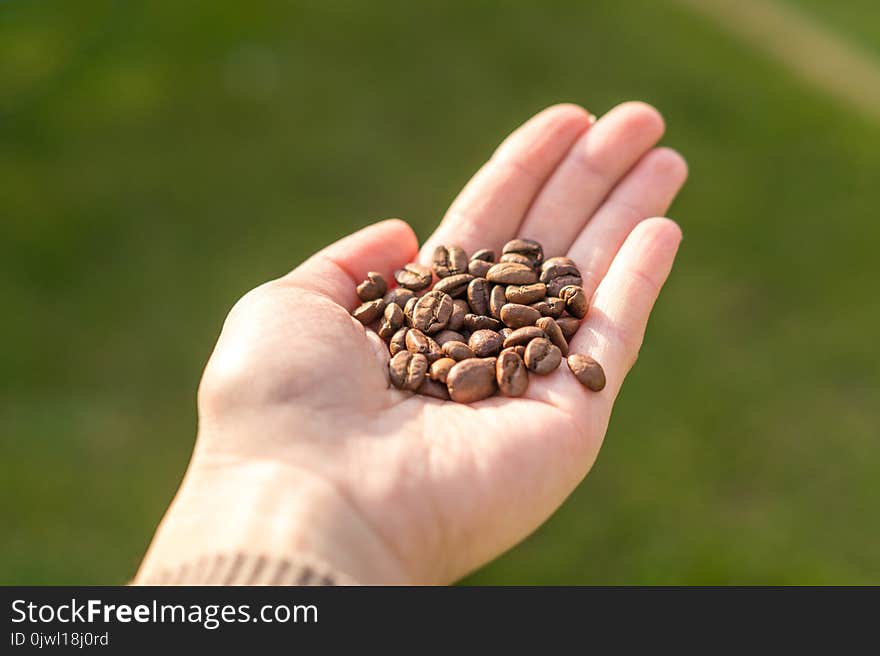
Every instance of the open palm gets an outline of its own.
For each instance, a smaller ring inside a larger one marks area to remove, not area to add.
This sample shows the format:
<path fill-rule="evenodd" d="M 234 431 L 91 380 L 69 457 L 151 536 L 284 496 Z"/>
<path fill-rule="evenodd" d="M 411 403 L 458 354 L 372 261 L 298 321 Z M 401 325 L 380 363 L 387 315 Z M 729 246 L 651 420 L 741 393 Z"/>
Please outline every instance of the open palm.
<path fill-rule="evenodd" d="M 276 488 L 291 484 L 327 507 L 324 529 L 346 544 L 327 545 L 327 540 L 310 541 L 309 548 L 319 551 L 371 550 L 373 562 L 382 563 L 380 574 L 343 562 L 354 576 L 374 582 L 450 582 L 514 545 L 547 518 L 588 472 L 600 448 L 618 389 L 637 356 L 651 307 L 670 270 L 681 237 L 676 223 L 655 216 L 664 214 L 686 177 L 686 164 L 674 150 L 654 147 L 663 133 L 663 121 L 653 107 L 626 102 L 596 122 L 580 107 L 559 104 L 540 113 L 510 135 L 468 184 L 420 251 L 413 231 L 399 219 L 377 223 L 324 249 L 287 275 L 247 294 L 231 312 L 199 389 L 200 435 L 191 469 L 268 468 L 286 473 L 272 476 Z M 458 244 L 468 251 L 499 247 L 514 236 L 542 241 L 547 256 L 568 255 L 579 265 L 592 309 L 571 342 L 571 351 L 592 354 L 605 368 L 608 384 L 600 394 L 586 391 L 564 365 L 548 376 L 533 376 L 523 398 L 494 397 L 468 406 L 403 392 L 388 386 L 388 347 L 349 315 L 358 302 L 354 287 L 371 270 L 387 276 L 410 261 L 427 263 L 438 244 Z M 358 531 L 337 529 L 336 523 L 358 524 Z"/>

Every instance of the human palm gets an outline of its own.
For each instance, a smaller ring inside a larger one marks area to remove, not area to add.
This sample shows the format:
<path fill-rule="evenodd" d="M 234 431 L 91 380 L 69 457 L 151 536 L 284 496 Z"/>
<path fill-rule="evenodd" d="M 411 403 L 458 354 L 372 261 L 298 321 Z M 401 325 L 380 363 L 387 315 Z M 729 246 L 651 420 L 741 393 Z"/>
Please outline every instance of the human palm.
<path fill-rule="evenodd" d="M 681 236 L 677 226 L 667 219 L 647 219 L 664 213 L 686 177 L 686 165 L 675 151 L 654 147 L 664 128 L 657 111 L 638 102 L 620 105 L 596 123 L 580 108 L 565 104 L 544 110 L 511 135 L 465 188 L 419 254 L 416 236 L 402 220 L 383 221 L 333 244 L 285 276 L 251 291 L 232 310 L 204 375 L 199 396 L 199 439 L 188 478 L 199 480 L 200 471 L 223 472 L 227 480 L 238 480 L 237 470 L 266 471 L 278 496 L 296 488 L 296 498 L 320 505 L 332 519 L 319 522 L 329 538 L 300 538 L 307 528 L 297 528 L 295 541 L 364 582 L 451 582 L 520 541 L 550 515 L 588 472 L 601 445 L 617 393 L 638 352 L 650 309 L 670 269 Z M 436 244 L 458 244 L 470 252 L 485 247 L 497 249 L 514 236 L 542 241 L 547 256 L 568 255 L 579 264 L 588 296 L 594 294 L 590 312 L 571 341 L 571 351 L 590 354 L 603 364 L 609 384 L 598 394 L 583 388 L 564 365 L 548 376 L 532 376 L 523 398 L 495 397 L 467 405 L 399 391 L 388 384 L 388 347 L 349 315 L 358 302 L 354 287 L 371 270 L 386 276 L 410 261 L 428 262 Z M 338 557 L 341 552 L 369 548 L 372 558 Z M 364 566 L 365 560 L 381 564 L 381 574 Z M 358 531 L 338 528 L 355 523 Z M 247 481 L 264 480 L 259 472 Z"/>

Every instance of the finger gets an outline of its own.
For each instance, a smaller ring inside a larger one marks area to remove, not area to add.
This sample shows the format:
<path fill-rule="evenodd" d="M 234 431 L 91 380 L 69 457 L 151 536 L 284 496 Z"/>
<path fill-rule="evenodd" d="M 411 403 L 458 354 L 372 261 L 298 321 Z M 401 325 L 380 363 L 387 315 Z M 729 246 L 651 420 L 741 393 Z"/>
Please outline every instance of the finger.
<path fill-rule="evenodd" d="M 421 256 L 422 263 L 428 263 L 436 246 L 445 243 L 460 245 L 469 252 L 481 248 L 499 249 L 507 241 L 515 236 L 522 219 L 538 191 L 577 139 L 590 125 L 592 119 L 584 109 L 575 105 L 563 104 L 545 109 L 512 133 L 499 147 L 488 162 L 476 173 L 452 204 L 438 228 L 422 247 Z"/>
<path fill-rule="evenodd" d="M 418 248 L 417 238 L 410 226 L 400 219 L 389 219 L 369 226 L 328 246 L 311 257 L 287 275 L 284 280 L 300 287 L 307 288 L 325 295 L 349 310 L 355 308 L 359 303 L 355 288 L 371 270 L 381 273 L 391 285 L 393 272 L 415 259 Z"/>
<path fill-rule="evenodd" d="M 676 151 L 666 148 L 658 148 L 648 153 L 616 188 L 576 238 L 567 255 L 578 264 L 584 280 L 583 285 L 588 298 L 592 296 L 624 241 L 637 224 L 648 217 L 664 215 L 687 178 L 687 163 Z"/>
<path fill-rule="evenodd" d="M 661 137 L 665 128 L 662 116 L 652 107 L 642 102 L 629 102 L 616 106 L 579 138 L 537 196 L 520 227 L 519 236 L 535 239 L 543 243 L 546 254 L 558 254 L 566 252 L 577 235 L 619 180 Z"/>
<path fill-rule="evenodd" d="M 589 354 L 601 363 L 605 370 L 608 388 L 613 398 L 627 373 L 635 361 L 642 343 L 648 318 L 660 291 L 668 276 L 681 240 L 681 231 L 677 224 L 667 218 L 653 218 L 642 221 L 634 228 L 621 247 L 596 292 L 587 317 L 572 340 L 570 352 Z"/>

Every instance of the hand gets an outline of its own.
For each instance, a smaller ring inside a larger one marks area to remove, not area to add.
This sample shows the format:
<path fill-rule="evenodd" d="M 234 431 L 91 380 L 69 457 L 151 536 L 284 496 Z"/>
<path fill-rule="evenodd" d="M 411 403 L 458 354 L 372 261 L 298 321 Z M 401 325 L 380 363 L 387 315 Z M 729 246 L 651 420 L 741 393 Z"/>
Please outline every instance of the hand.
<path fill-rule="evenodd" d="M 368 227 L 320 251 L 290 273 L 245 295 L 230 313 L 199 388 L 199 435 L 190 468 L 143 567 L 225 549 L 311 554 L 362 583 L 447 583 L 463 576 L 523 539 L 553 512 L 588 472 L 601 446 L 616 395 L 639 350 L 651 308 L 671 268 L 682 233 L 663 215 L 687 176 L 685 161 L 673 150 L 654 147 L 665 127 L 656 110 L 638 102 L 615 107 L 598 122 L 578 106 L 558 105 L 541 112 L 510 135 L 464 189 L 420 252 L 413 231 L 401 220 L 389 220 Z M 468 406 L 407 393 L 388 387 L 388 348 L 349 315 L 358 303 L 354 287 L 372 269 L 392 280 L 393 271 L 416 259 L 426 264 L 438 243 L 458 244 L 468 250 L 499 247 L 516 235 L 542 241 L 547 256 L 567 254 L 579 264 L 588 296 L 594 293 L 591 310 L 571 342 L 571 351 L 593 355 L 604 367 L 608 386 L 598 394 L 584 389 L 564 364 L 550 376 L 532 376 L 524 398 L 494 397 Z"/>

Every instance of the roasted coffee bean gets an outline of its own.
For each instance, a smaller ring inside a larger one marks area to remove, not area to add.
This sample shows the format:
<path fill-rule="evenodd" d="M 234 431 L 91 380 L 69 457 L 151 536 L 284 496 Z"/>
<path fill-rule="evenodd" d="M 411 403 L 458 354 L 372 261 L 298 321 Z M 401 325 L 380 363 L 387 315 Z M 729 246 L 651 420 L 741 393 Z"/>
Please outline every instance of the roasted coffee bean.
<path fill-rule="evenodd" d="M 383 296 L 387 290 L 387 284 L 384 278 L 379 272 L 367 272 L 367 278 L 356 287 L 356 292 L 361 301 L 369 301 L 377 299 Z"/>
<path fill-rule="evenodd" d="M 398 305 L 402 310 L 406 305 L 406 304 L 410 299 L 415 297 L 415 293 L 411 290 L 402 287 L 398 287 L 385 294 L 384 299 L 387 305 L 393 303 Z"/>
<path fill-rule="evenodd" d="M 502 354 L 506 352 L 513 352 L 517 354 L 521 359 L 524 358 L 526 346 L 522 345 L 517 345 L 515 346 L 507 347 L 502 349 L 500 356 Z"/>
<path fill-rule="evenodd" d="M 479 315 L 489 315 L 489 302 L 492 285 L 484 278 L 475 278 L 468 284 L 467 295 L 467 299 L 472 313 Z"/>
<path fill-rule="evenodd" d="M 547 285 L 547 294 L 551 296 L 561 296 L 561 291 L 564 287 L 573 285 L 580 286 L 583 282 L 581 276 L 562 276 L 552 280 Z"/>
<path fill-rule="evenodd" d="M 500 312 L 502 307 L 507 303 L 506 296 L 506 287 L 503 285 L 495 285 L 490 292 L 489 303 L 489 310 L 488 315 L 500 320 Z"/>
<path fill-rule="evenodd" d="M 555 320 L 558 326 L 559 326 L 566 341 L 570 342 L 580 325 L 580 320 L 574 317 L 568 316 L 563 316 L 556 319 Z"/>
<path fill-rule="evenodd" d="M 449 320 L 447 328 L 454 331 L 460 331 L 464 325 L 464 317 L 471 312 L 468 302 L 463 299 L 454 299 L 453 304 L 453 310 Z"/>
<path fill-rule="evenodd" d="M 486 277 L 491 282 L 507 285 L 526 285 L 535 283 L 537 280 L 537 275 L 534 269 L 527 265 L 511 262 L 501 262 L 492 266 L 487 273 Z"/>
<path fill-rule="evenodd" d="M 526 347 L 525 352 L 525 363 L 529 370 L 540 375 L 548 374 L 559 366 L 562 358 L 559 348 L 553 344 L 547 339 L 541 338 L 532 340 Z"/>
<path fill-rule="evenodd" d="M 568 366 L 578 380 L 589 389 L 596 392 L 600 391 L 606 386 L 606 379 L 604 371 L 602 367 L 596 360 L 589 356 L 582 354 L 573 354 L 567 357 Z"/>
<path fill-rule="evenodd" d="M 547 295 L 556 297 L 560 296 L 560 291 L 564 286 L 571 285 L 582 285 L 583 281 L 579 270 L 573 260 L 567 257 L 555 257 L 547 260 L 542 266 L 540 280 L 547 285 Z"/>
<path fill-rule="evenodd" d="M 434 291 L 442 291 L 451 297 L 455 298 L 464 296 L 467 292 L 469 283 L 475 278 L 468 273 L 457 274 L 440 279 L 434 286 Z"/>
<path fill-rule="evenodd" d="M 495 251 L 490 249 L 479 249 L 473 253 L 471 257 L 471 261 L 484 261 L 492 263 L 496 262 L 495 261 Z"/>
<path fill-rule="evenodd" d="M 503 339 L 499 333 L 493 330 L 484 330 L 476 330 L 469 338 L 468 345 L 476 357 L 485 357 L 497 355 L 500 351 L 502 347 Z"/>
<path fill-rule="evenodd" d="M 500 393 L 509 397 L 519 397 L 524 394 L 528 386 L 528 371 L 522 359 L 513 349 L 503 351 L 496 360 L 496 380 Z"/>
<path fill-rule="evenodd" d="M 449 394 L 447 386 L 443 383 L 432 380 L 426 376 L 416 391 L 418 394 L 435 398 L 442 400 L 449 400 Z"/>
<path fill-rule="evenodd" d="M 561 329 L 554 319 L 550 317 L 542 317 L 536 321 L 535 326 L 539 328 L 545 332 L 549 340 L 560 349 L 562 357 L 567 357 L 569 352 L 568 344 L 563 334 Z"/>
<path fill-rule="evenodd" d="M 508 254 L 515 253 L 527 257 L 531 262 L 532 266 L 539 266 L 542 264 L 544 255 L 542 246 L 539 242 L 529 239 L 515 239 L 506 243 L 502 250 L 502 254 Z"/>
<path fill-rule="evenodd" d="M 562 315 L 565 310 L 565 302 L 561 299 L 557 297 L 546 297 L 542 300 L 531 304 L 530 306 L 539 311 L 544 316 L 548 316 L 555 319 Z"/>
<path fill-rule="evenodd" d="M 404 315 L 406 324 L 412 327 L 413 323 L 413 311 L 415 306 L 419 299 L 415 296 L 407 301 L 404 307 Z"/>
<path fill-rule="evenodd" d="M 478 401 L 487 398 L 496 391 L 495 358 L 472 358 L 458 362 L 449 372 L 447 376 L 447 385 L 451 399 L 458 402 L 467 403 Z"/>
<path fill-rule="evenodd" d="M 566 310 L 573 316 L 579 319 L 583 319 L 587 314 L 589 307 L 589 302 L 583 289 L 580 286 L 572 285 L 561 288 L 560 297 L 566 302 Z"/>
<path fill-rule="evenodd" d="M 467 272 L 468 261 L 466 253 L 461 247 L 453 245 L 447 246 L 441 245 L 436 248 L 433 255 L 433 271 L 439 278 L 443 278 Z"/>
<path fill-rule="evenodd" d="M 474 353 L 466 343 L 462 341 L 452 341 L 444 343 L 441 349 L 443 354 L 457 361 L 475 357 Z"/>
<path fill-rule="evenodd" d="M 392 356 L 396 355 L 398 352 L 407 350 L 406 341 L 406 336 L 410 328 L 404 327 L 394 333 L 389 342 L 389 350 Z"/>
<path fill-rule="evenodd" d="M 419 291 L 426 288 L 431 284 L 433 277 L 431 269 L 422 265 L 415 263 L 411 263 L 406 265 L 403 269 L 397 271 L 394 275 L 396 281 L 399 286 L 415 291 Z"/>
<path fill-rule="evenodd" d="M 508 302 L 529 305 L 539 301 L 544 298 L 546 291 L 546 285 L 540 282 L 529 285 L 511 285 L 506 287 L 505 295 Z"/>
<path fill-rule="evenodd" d="M 424 355 L 411 353 L 408 351 L 401 351 L 392 357 L 389 363 L 389 369 L 390 379 L 393 385 L 398 388 L 411 391 L 415 391 L 421 384 L 425 377 L 428 367 L 428 362 Z"/>
<path fill-rule="evenodd" d="M 407 350 L 412 353 L 424 355 L 430 364 L 442 357 L 441 349 L 434 340 L 419 329 L 413 328 L 407 332 L 405 339 Z"/>
<path fill-rule="evenodd" d="M 412 310 L 412 326 L 428 334 L 434 334 L 446 328 L 453 309 L 453 301 L 451 297 L 441 291 L 434 290 L 428 292 L 418 299 Z"/>
<path fill-rule="evenodd" d="M 500 315 L 503 323 L 508 326 L 515 329 L 520 327 L 533 325 L 541 316 L 538 311 L 528 306 L 514 303 L 507 303 L 501 309 Z"/>
<path fill-rule="evenodd" d="M 468 272 L 475 277 L 484 277 L 493 264 L 494 263 L 482 260 L 472 259 L 468 265 Z"/>
<path fill-rule="evenodd" d="M 373 300 L 365 302 L 352 312 L 352 316 L 363 324 L 367 324 L 371 323 L 381 316 L 385 307 L 385 302 L 381 297 Z"/>
<path fill-rule="evenodd" d="M 527 344 L 534 339 L 543 338 L 548 338 L 543 330 L 536 326 L 525 326 L 512 331 L 508 337 L 503 341 L 503 347 L 506 348 Z"/>
<path fill-rule="evenodd" d="M 447 375 L 450 369 L 456 364 L 456 360 L 450 357 L 442 357 L 431 364 L 429 374 L 432 380 L 438 381 L 445 384 L 447 379 Z"/>
<path fill-rule="evenodd" d="M 503 327 L 498 331 L 504 340 L 505 339 L 513 332 L 513 329 L 512 329 L 508 327 Z"/>
<path fill-rule="evenodd" d="M 528 257 L 518 253 L 505 253 L 499 258 L 499 262 L 508 263 L 513 263 L 522 264 L 530 268 L 534 268 L 534 262 Z"/>
<path fill-rule="evenodd" d="M 466 342 L 466 340 L 462 334 L 458 332 L 447 329 L 441 331 L 433 336 L 433 338 L 441 347 L 446 343 L 451 341 Z"/>
<path fill-rule="evenodd" d="M 384 317 L 377 332 L 381 338 L 387 341 L 402 327 L 405 319 L 402 309 L 396 304 L 393 303 L 385 306 Z"/>
<path fill-rule="evenodd" d="M 489 316 L 470 314 L 464 316 L 464 327 L 471 332 L 484 329 L 495 330 L 501 329 L 501 322 Z"/>

